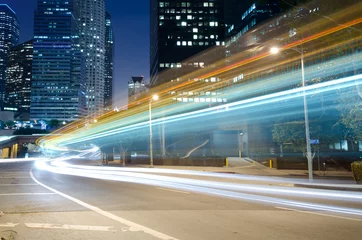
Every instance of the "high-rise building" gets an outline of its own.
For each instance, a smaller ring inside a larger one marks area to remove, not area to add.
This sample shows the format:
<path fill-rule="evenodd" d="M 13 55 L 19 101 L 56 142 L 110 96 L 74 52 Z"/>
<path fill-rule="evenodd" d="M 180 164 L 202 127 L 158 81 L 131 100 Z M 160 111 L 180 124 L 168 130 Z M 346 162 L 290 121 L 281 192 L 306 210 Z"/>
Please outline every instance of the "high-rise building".
<path fill-rule="evenodd" d="M 113 87 L 114 65 L 114 40 L 113 27 L 111 19 L 111 16 L 107 11 L 106 16 L 106 31 L 105 38 L 106 36 L 105 43 L 105 74 L 104 95 L 104 106 L 106 111 L 112 110 L 113 100 L 112 102 L 113 96 Z"/>
<path fill-rule="evenodd" d="M 79 19 L 81 49 L 85 56 L 86 78 L 86 105 L 87 115 L 90 117 L 95 117 L 101 115 L 104 109 L 105 62 L 105 38 L 106 27 L 105 4 L 105 0 L 79 0 L 80 4 L 80 14 Z"/>
<path fill-rule="evenodd" d="M 19 41 L 19 23 L 15 11 L 10 8 L 7 4 L 0 4 L 0 111 L 3 105 L 5 98 L 5 76 L 6 64 L 7 54 L 11 47 L 16 46 Z"/>
<path fill-rule="evenodd" d="M 242 13 L 239 19 L 235 19 L 228 25 L 227 30 L 226 36 L 230 39 L 228 42 L 229 44 L 236 41 L 238 38 L 250 30 L 255 26 L 279 14 L 282 10 L 279 5 L 278 0 L 254 0 L 251 4 L 246 6 L 242 8 Z"/>
<path fill-rule="evenodd" d="M 24 43 L 14 47 L 9 50 L 8 54 L 6 72 L 6 79 L 5 110 L 11 110 L 16 111 L 21 114 L 26 114 L 25 118 L 29 118 L 30 108 L 31 83 L 32 77 L 33 46 L 33 41 L 31 40 Z"/>
<path fill-rule="evenodd" d="M 147 92 L 148 88 L 143 76 L 139 76 L 135 77 L 131 77 L 130 81 L 128 83 L 128 103 L 131 103 L 139 99 L 140 95 L 143 93 Z"/>
<path fill-rule="evenodd" d="M 203 68 L 207 63 L 203 62 L 191 63 L 185 62 L 185 60 L 213 46 L 222 46 L 225 38 L 224 15 L 224 0 L 188 0 L 190 1 L 178 0 L 169 1 L 161 0 L 151 0 L 151 10 L 150 29 L 151 33 L 150 44 L 150 67 L 151 85 L 154 86 L 172 80 L 170 79 L 160 79 L 159 72 L 171 68 L 179 69 L 191 66 L 192 68 L 197 67 Z M 177 71 L 174 71 L 176 75 L 170 77 L 177 77 Z"/>
<path fill-rule="evenodd" d="M 47 120 L 56 119 L 64 121 L 72 121 L 80 118 L 84 113 L 84 100 L 85 96 L 84 73 L 84 65 L 79 43 L 79 31 L 76 19 L 78 19 L 79 9 L 78 0 L 58 0 L 50 1 L 38 0 L 34 20 L 34 33 L 33 52 L 31 106 L 30 113 L 31 119 L 40 119 Z"/>

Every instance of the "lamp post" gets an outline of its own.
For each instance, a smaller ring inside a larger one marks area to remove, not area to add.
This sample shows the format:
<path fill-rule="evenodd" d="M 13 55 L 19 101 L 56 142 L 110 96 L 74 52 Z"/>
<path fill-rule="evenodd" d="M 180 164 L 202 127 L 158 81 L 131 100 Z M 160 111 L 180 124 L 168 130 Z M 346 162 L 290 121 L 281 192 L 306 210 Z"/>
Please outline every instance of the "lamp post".
<path fill-rule="evenodd" d="M 308 108 L 306 96 L 305 87 L 306 86 L 305 79 L 304 59 L 304 55 L 303 48 L 300 50 L 292 48 L 291 49 L 301 54 L 301 60 L 300 58 L 301 63 L 302 81 L 303 92 L 304 112 L 305 123 L 306 143 L 307 151 L 308 169 L 309 181 L 313 183 L 313 171 L 312 158 L 311 149 L 310 138 L 309 121 Z M 276 47 L 273 47 L 270 49 L 270 53 L 275 54 L 279 53 L 280 49 Z"/>
<path fill-rule="evenodd" d="M 158 95 L 153 95 L 149 102 L 149 121 L 150 137 L 150 147 L 149 145 L 150 151 L 150 166 L 152 169 L 153 165 L 153 153 L 152 136 L 152 103 L 153 101 L 157 101 L 159 99 Z"/>

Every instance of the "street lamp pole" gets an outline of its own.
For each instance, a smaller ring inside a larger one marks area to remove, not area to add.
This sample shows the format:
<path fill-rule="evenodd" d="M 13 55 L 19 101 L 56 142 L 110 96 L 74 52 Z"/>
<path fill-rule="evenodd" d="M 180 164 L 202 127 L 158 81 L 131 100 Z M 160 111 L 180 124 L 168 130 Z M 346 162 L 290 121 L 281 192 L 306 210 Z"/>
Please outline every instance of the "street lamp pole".
<path fill-rule="evenodd" d="M 150 147 L 149 145 L 150 151 L 150 167 L 152 168 L 154 166 L 153 163 L 153 145 L 152 138 L 153 140 L 152 127 L 152 101 L 155 100 L 155 101 L 158 100 L 158 96 L 156 95 L 155 95 L 150 99 L 149 104 L 149 123 L 150 137 L 149 142 L 150 140 Z"/>
<path fill-rule="evenodd" d="M 301 63 L 302 79 L 303 93 L 304 109 L 305 127 L 306 137 L 307 155 L 308 165 L 308 169 L 309 181 L 312 182 L 313 182 L 313 169 L 312 158 L 311 149 L 310 138 L 309 121 L 308 106 L 306 97 L 305 86 L 306 86 L 305 79 L 304 60 L 304 56 L 303 47 L 301 50 Z"/>
<path fill-rule="evenodd" d="M 307 155 L 308 165 L 308 169 L 309 181 L 313 183 L 313 169 L 312 158 L 311 149 L 310 138 L 309 121 L 308 106 L 306 97 L 305 86 L 306 86 L 305 79 L 304 59 L 304 55 L 303 46 L 300 51 L 296 49 L 292 48 L 291 49 L 301 54 L 301 65 L 302 79 L 303 95 L 304 111 L 305 125 L 306 141 Z M 269 51 L 273 54 L 277 54 L 279 52 L 279 48 L 274 47 Z"/>

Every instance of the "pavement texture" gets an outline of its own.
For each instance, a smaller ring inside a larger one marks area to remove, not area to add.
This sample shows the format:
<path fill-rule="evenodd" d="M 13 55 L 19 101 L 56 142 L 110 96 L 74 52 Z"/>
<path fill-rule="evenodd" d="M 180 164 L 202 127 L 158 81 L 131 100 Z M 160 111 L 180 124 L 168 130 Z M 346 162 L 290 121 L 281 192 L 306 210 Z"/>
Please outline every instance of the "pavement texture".
<path fill-rule="evenodd" d="M 311 196 L 318 193 L 335 194 L 342 191 L 335 191 L 288 187 L 289 183 L 271 183 L 267 179 L 280 178 L 276 176 L 260 180 L 244 178 L 229 178 L 225 176 L 238 176 L 242 174 L 214 173 L 217 175 L 194 175 L 169 172 L 157 173 L 123 173 L 123 168 L 107 169 L 103 166 L 98 166 L 97 174 L 85 177 L 76 175 L 86 173 L 84 169 L 73 170 L 69 167 L 58 173 L 36 169 L 32 163 L 9 163 L 0 165 L 0 236 L 4 239 L 38 239 L 183 239 L 187 240 L 200 239 L 268 239 L 273 240 L 288 239 L 359 239 L 362 233 L 362 197 L 360 193 L 344 191 L 348 195 L 334 198 Z M 273 193 L 268 189 L 303 189 L 303 191 L 316 191 L 311 194 L 300 195 Z M 344 211 L 340 212 L 328 209 L 308 209 L 306 204 L 335 207 Z M 283 202 L 298 201 L 300 206 L 286 206 Z M 97 179 L 103 176 L 119 176 L 111 180 Z M 233 185 L 241 187 L 235 190 L 226 188 Z M 127 181 L 129 177 L 145 183 Z M 247 186 L 252 186 L 256 189 L 243 189 Z M 261 201 L 264 197 L 269 201 Z M 257 189 L 263 187 L 264 191 Z M 150 182 L 155 181 L 155 186 Z M 142 170 L 147 168 L 136 168 Z"/>

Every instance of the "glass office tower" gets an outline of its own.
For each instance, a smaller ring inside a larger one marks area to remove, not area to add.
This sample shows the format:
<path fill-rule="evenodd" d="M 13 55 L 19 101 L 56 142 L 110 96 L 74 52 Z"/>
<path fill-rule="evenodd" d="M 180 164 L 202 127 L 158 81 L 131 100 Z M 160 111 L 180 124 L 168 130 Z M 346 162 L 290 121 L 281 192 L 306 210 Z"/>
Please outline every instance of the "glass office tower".
<path fill-rule="evenodd" d="M 4 107 L 5 93 L 5 80 L 6 76 L 5 75 L 7 55 L 10 48 L 17 45 L 19 41 L 19 23 L 15 11 L 6 4 L 0 4 L 0 110 Z"/>
<path fill-rule="evenodd" d="M 113 100 L 112 102 L 113 95 L 112 90 L 113 92 L 113 88 L 114 66 L 114 38 L 113 27 L 111 19 L 111 16 L 107 11 L 106 16 L 106 31 L 105 38 L 106 36 L 105 49 L 105 75 L 104 96 L 104 106 L 106 111 L 112 110 Z"/>
<path fill-rule="evenodd" d="M 83 59 L 80 48 L 79 30 L 77 21 L 79 14 L 79 0 L 38 0 L 34 20 L 34 38 L 32 76 L 31 108 L 30 113 L 31 119 L 46 120 L 57 119 L 63 121 L 72 121 L 80 118 L 84 113 L 85 84 Z"/>

